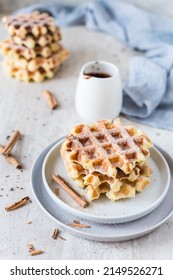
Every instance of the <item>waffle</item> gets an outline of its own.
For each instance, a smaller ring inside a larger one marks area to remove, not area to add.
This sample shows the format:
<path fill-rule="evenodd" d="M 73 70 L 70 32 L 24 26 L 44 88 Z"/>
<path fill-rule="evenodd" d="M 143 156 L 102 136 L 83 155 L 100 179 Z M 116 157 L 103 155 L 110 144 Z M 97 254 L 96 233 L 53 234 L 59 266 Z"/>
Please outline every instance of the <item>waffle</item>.
<path fill-rule="evenodd" d="M 114 192 L 113 190 L 106 192 L 106 196 L 111 200 L 114 201 L 126 198 L 130 198 L 135 197 L 136 192 L 141 192 L 149 185 L 151 181 L 150 178 L 149 178 L 145 176 L 139 176 L 135 182 L 123 182 L 123 183 L 119 191 L 118 192 Z"/>
<path fill-rule="evenodd" d="M 99 198 L 101 193 L 106 193 L 106 196 L 113 201 L 118 200 L 124 198 L 134 197 L 136 192 L 142 192 L 147 186 L 150 182 L 150 178 L 152 171 L 146 162 L 143 166 L 139 166 L 134 168 L 134 169 L 130 174 L 122 176 L 122 171 L 118 170 L 117 176 L 113 178 L 106 175 L 103 175 L 99 173 L 95 174 L 81 175 L 76 179 L 73 179 L 76 185 L 81 188 L 85 188 L 85 192 L 84 194 L 89 201 Z M 127 193 L 126 191 L 127 188 Z"/>
<path fill-rule="evenodd" d="M 66 139 L 62 146 L 61 151 L 62 157 L 65 162 L 74 162 L 78 163 L 85 169 L 89 171 L 89 173 L 98 172 L 113 177 L 117 175 L 117 167 L 121 170 L 126 174 L 130 173 L 133 169 L 135 167 L 136 163 L 145 162 L 147 157 L 150 156 L 149 149 L 153 145 L 146 135 L 140 130 L 133 127 L 127 127 L 122 125 L 119 119 L 116 119 L 112 124 L 109 120 L 97 122 L 90 126 L 86 125 L 79 125 L 73 128 L 73 129 Z"/>
<path fill-rule="evenodd" d="M 60 46 L 59 50 L 48 58 L 36 57 L 28 61 L 23 57 L 18 55 L 18 57 L 9 56 L 6 58 L 6 62 L 11 68 L 16 69 L 26 70 L 32 72 L 34 72 L 41 68 L 45 71 L 49 71 L 57 67 L 68 57 L 68 53 L 64 48 Z"/>
<path fill-rule="evenodd" d="M 112 189 L 108 182 L 105 182 L 101 184 L 96 188 L 92 185 L 87 186 L 84 194 L 87 200 L 90 201 L 94 200 L 99 198 L 102 193 L 104 193 L 110 200 L 114 201 L 126 198 L 130 198 L 135 197 L 136 193 L 137 192 L 141 192 L 149 185 L 151 181 L 149 177 L 144 176 L 140 176 L 133 182 L 126 180 L 122 180 L 121 185 L 117 191 Z"/>
<path fill-rule="evenodd" d="M 53 77 L 55 73 L 59 68 L 60 65 L 55 68 L 48 71 L 46 71 L 41 67 L 36 71 L 35 72 L 31 72 L 27 70 L 22 69 L 13 67 L 7 63 L 7 61 L 4 62 L 4 67 L 7 74 L 11 77 L 24 82 L 28 82 L 32 81 L 37 82 L 41 82 L 45 79 L 49 79 L 53 78 Z"/>
<path fill-rule="evenodd" d="M 33 49 L 29 49 L 26 47 L 22 45 L 16 45 L 11 39 L 7 39 L 0 42 L 0 53 L 13 59 L 26 58 L 24 59 L 29 60 L 38 57 L 48 58 L 49 57 L 60 49 L 62 47 L 56 42 L 52 42 L 46 46 L 44 47 L 37 46 Z"/>
<path fill-rule="evenodd" d="M 102 193 L 105 193 L 108 198 L 114 201 L 124 198 L 134 197 L 136 192 L 142 192 L 150 182 L 150 178 L 152 171 L 146 161 L 150 154 L 149 150 L 152 146 L 150 139 L 139 129 L 138 129 L 133 126 L 124 126 L 119 119 L 116 119 L 112 122 L 108 120 L 99 121 L 91 125 L 79 125 L 74 127 L 62 145 L 60 152 L 68 175 L 75 183 L 79 188 L 85 188 L 85 197 L 90 201 L 99 198 Z"/>
<path fill-rule="evenodd" d="M 135 197 L 135 188 L 134 188 L 129 184 L 123 184 L 120 189 L 119 191 L 115 192 L 112 189 L 111 191 L 105 183 L 105 185 L 103 184 L 101 188 L 95 189 L 94 190 L 93 186 L 88 186 L 86 190 L 85 191 L 85 196 L 88 201 L 92 201 L 98 199 L 102 193 L 105 193 L 107 197 L 108 198 L 112 201 L 114 201 L 127 198 L 131 198 Z"/>
<path fill-rule="evenodd" d="M 49 34 L 43 35 L 38 36 L 40 37 L 34 38 L 34 36 L 32 35 L 25 36 L 27 37 L 23 39 L 21 37 L 17 36 L 13 36 L 12 39 L 16 45 L 21 45 L 25 46 L 30 49 L 34 49 L 36 47 L 44 47 L 54 42 L 58 43 L 61 39 L 61 35 L 59 33 L 59 29 L 57 29 L 56 33 L 53 35 Z"/>
<path fill-rule="evenodd" d="M 47 78 L 52 78 L 54 74 L 59 68 L 63 61 L 68 57 L 69 53 L 64 49 L 60 43 L 61 37 L 61 33 L 59 27 L 56 27 L 54 19 L 46 13 L 35 12 L 31 14 L 23 14 L 12 16 L 7 16 L 3 18 L 3 22 L 9 33 L 10 38 L 0 42 L 0 52 L 6 57 L 4 64 L 6 71 L 10 77 L 14 77 L 19 80 L 27 82 L 31 81 L 40 82 Z"/>
<path fill-rule="evenodd" d="M 41 13 L 37 11 L 36 11 L 30 14 L 20 14 L 12 16 L 12 15 L 3 17 L 2 21 L 7 29 L 8 29 L 10 35 L 20 34 L 21 36 L 25 36 L 26 34 L 31 33 L 33 32 L 33 35 L 37 36 L 40 34 L 46 35 L 49 32 L 47 31 L 54 32 L 56 28 L 54 19 L 47 13 Z M 34 26 L 38 28 L 38 32 L 34 32 L 33 31 Z M 23 28 L 24 29 L 20 30 L 22 26 Z M 26 30 L 23 33 L 22 30 Z"/>
<path fill-rule="evenodd" d="M 7 16 L 2 19 L 3 22 L 9 33 L 9 34 L 13 39 L 16 44 L 20 45 L 24 45 L 28 48 L 33 48 L 37 45 L 36 44 L 42 47 L 45 46 L 53 41 L 54 41 L 58 42 L 61 38 L 60 28 L 56 27 L 54 19 L 46 13 L 43 13 L 35 12 L 31 14 L 23 14 L 12 16 Z"/>

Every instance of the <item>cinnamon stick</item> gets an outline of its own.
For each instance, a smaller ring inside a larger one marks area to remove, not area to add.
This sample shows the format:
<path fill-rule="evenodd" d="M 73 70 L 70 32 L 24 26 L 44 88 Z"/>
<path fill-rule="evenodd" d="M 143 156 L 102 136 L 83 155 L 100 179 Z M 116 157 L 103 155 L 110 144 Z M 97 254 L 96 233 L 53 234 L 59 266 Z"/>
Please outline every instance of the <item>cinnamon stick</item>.
<path fill-rule="evenodd" d="M 24 198 L 20 200 L 5 208 L 6 211 L 12 211 L 17 209 L 23 206 L 29 202 L 30 198 L 27 196 L 28 197 L 24 197 Z"/>
<path fill-rule="evenodd" d="M 52 110 L 56 109 L 58 105 L 57 101 L 55 97 L 50 91 L 46 90 L 44 91 L 44 95 L 49 105 Z"/>
<path fill-rule="evenodd" d="M 44 251 L 40 250 L 36 249 L 38 250 L 31 251 L 30 254 L 32 256 L 38 255 L 44 253 Z"/>
<path fill-rule="evenodd" d="M 4 150 L 4 145 L 3 147 L 0 143 L 0 151 L 1 155 Z"/>
<path fill-rule="evenodd" d="M 73 222 L 68 225 L 72 227 L 83 228 L 90 228 L 90 225 L 82 224 L 78 221 L 76 221 L 74 220 Z"/>
<path fill-rule="evenodd" d="M 65 191 L 83 208 L 87 207 L 88 205 L 87 201 L 76 193 L 69 185 L 70 184 L 68 184 L 58 175 L 53 175 L 52 178 L 57 184 L 61 186 L 64 190 Z"/>
<path fill-rule="evenodd" d="M 6 159 L 8 163 L 12 164 L 14 167 L 18 169 L 22 169 L 23 167 L 21 163 L 13 156 L 10 154 L 6 156 L 5 155 L 5 159 Z M 3 147 L 0 143 L 0 153 L 3 153 L 4 149 L 4 145 Z"/>
<path fill-rule="evenodd" d="M 19 131 L 18 130 L 14 132 L 14 133 L 10 138 L 2 153 L 4 156 L 8 156 L 13 148 L 17 141 L 20 137 L 21 135 Z"/>
<path fill-rule="evenodd" d="M 57 239 L 57 238 L 59 234 L 59 230 L 60 229 L 56 228 L 55 229 L 52 236 L 53 239 Z"/>
<path fill-rule="evenodd" d="M 5 157 L 8 162 L 9 163 L 14 166 L 14 167 L 18 169 L 22 169 L 22 165 L 14 156 L 8 155 L 10 156 Z"/>

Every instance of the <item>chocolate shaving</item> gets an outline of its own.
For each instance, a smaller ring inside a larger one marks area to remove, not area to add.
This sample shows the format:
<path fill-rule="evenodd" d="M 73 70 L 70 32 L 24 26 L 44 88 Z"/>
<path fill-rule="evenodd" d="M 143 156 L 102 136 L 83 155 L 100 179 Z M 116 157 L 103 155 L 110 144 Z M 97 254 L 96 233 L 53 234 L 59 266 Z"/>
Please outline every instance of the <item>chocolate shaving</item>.
<path fill-rule="evenodd" d="M 58 188 L 55 189 L 55 193 L 58 197 L 59 196 L 60 192 Z"/>
<path fill-rule="evenodd" d="M 28 244 L 28 251 L 30 252 L 34 251 L 34 246 L 32 244 Z"/>
<path fill-rule="evenodd" d="M 59 238 L 65 241 L 67 240 L 63 237 L 61 236 L 60 236 L 58 236 Z"/>

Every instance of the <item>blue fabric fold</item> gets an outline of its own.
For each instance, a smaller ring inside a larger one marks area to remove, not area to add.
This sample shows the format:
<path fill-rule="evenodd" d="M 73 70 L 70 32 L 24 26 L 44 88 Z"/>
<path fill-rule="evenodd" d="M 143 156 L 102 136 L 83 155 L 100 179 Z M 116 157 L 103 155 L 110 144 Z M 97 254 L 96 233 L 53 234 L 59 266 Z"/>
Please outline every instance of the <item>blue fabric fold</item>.
<path fill-rule="evenodd" d="M 63 26 L 85 25 L 88 28 L 97 31 L 101 31 L 109 34 L 124 42 L 130 47 L 143 52 L 144 56 L 134 57 L 131 59 L 129 67 L 129 75 L 128 80 L 124 82 L 123 90 L 124 96 L 122 112 L 134 120 L 156 127 L 173 130 L 173 41 L 173 20 L 169 19 L 165 19 L 140 9 L 132 5 L 120 1 L 110 0 L 97 0 L 99 1 L 89 2 L 75 6 L 67 6 L 53 2 L 46 4 L 36 4 L 18 11 L 28 13 L 37 10 L 49 12 L 55 19 L 58 26 Z"/>

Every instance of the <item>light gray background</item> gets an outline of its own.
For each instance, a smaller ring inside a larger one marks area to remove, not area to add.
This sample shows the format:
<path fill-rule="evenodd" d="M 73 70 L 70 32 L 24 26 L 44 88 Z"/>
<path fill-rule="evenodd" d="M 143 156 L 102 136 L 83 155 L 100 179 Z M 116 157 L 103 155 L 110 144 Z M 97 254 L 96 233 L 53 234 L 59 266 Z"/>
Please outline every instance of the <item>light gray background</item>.
<path fill-rule="evenodd" d="M 0 224 L 1 228 L 0 233 L 0 259 L 31 259 L 27 249 L 27 244 L 32 243 L 37 249 L 41 249 L 45 251 L 44 255 L 35 256 L 34 259 L 173 259 L 173 217 L 161 227 L 152 233 L 140 238 L 126 242 L 112 243 L 93 242 L 76 237 L 64 231 L 60 234 L 68 240 L 64 241 L 59 239 L 55 241 L 51 237 L 53 231 L 56 226 L 41 210 L 34 199 L 31 191 L 30 182 L 30 174 L 32 166 L 36 158 L 42 150 L 53 141 L 69 132 L 70 128 L 75 124 L 81 121 L 77 115 L 74 108 L 74 96 L 77 79 L 81 66 L 89 60 L 100 59 L 111 61 L 119 67 L 121 75 L 124 80 L 127 76 L 129 59 L 135 53 L 110 36 L 100 33 L 96 33 L 89 31 L 82 27 L 75 27 L 62 30 L 64 41 L 64 45 L 70 50 L 71 54 L 70 58 L 66 61 L 60 71 L 54 79 L 40 84 L 31 83 L 27 84 L 19 82 L 6 76 L 1 65 L 0 69 L 0 143 L 5 145 L 7 136 L 12 134 L 12 130 L 19 129 L 23 135 L 22 140 L 14 147 L 14 152 L 22 162 L 25 168 L 23 173 L 12 166 L 8 165 L 0 154 L 0 196 Z M 152 128 L 145 126 L 139 125 L 149 136 L 152 140 L 163 148 L 173 157 L 173 141 L 172 143 L 173 132 Z M 60 108 L 52 113 L 44 100 L 42 93 L 46 88 L 54 93 L 60 104 Z M 20 199 L 26 195 L 30 196 L 33 202 L 25 207 L 12 212 L 7 213 L 4 209 L 6 206 Z M 7 36 L 2 26 L 0 26 L 0 41 Z M 13 2 L 13 8 L 18 1 L 1 1 L 1 7 Z M 162 5 L 158 6 L 158 11 L 162 11 Z M 27 221 L 32 221 L 32 224 L 27 224 Z M 148 1 L 150 3 L 156 3 L 156 1 Z M 172 11 L 170 5 L 168 11 Z M 14 191 L 9 190 L 14 187 Z M 146 1 L 139 1 L 145 3 Z"/>

